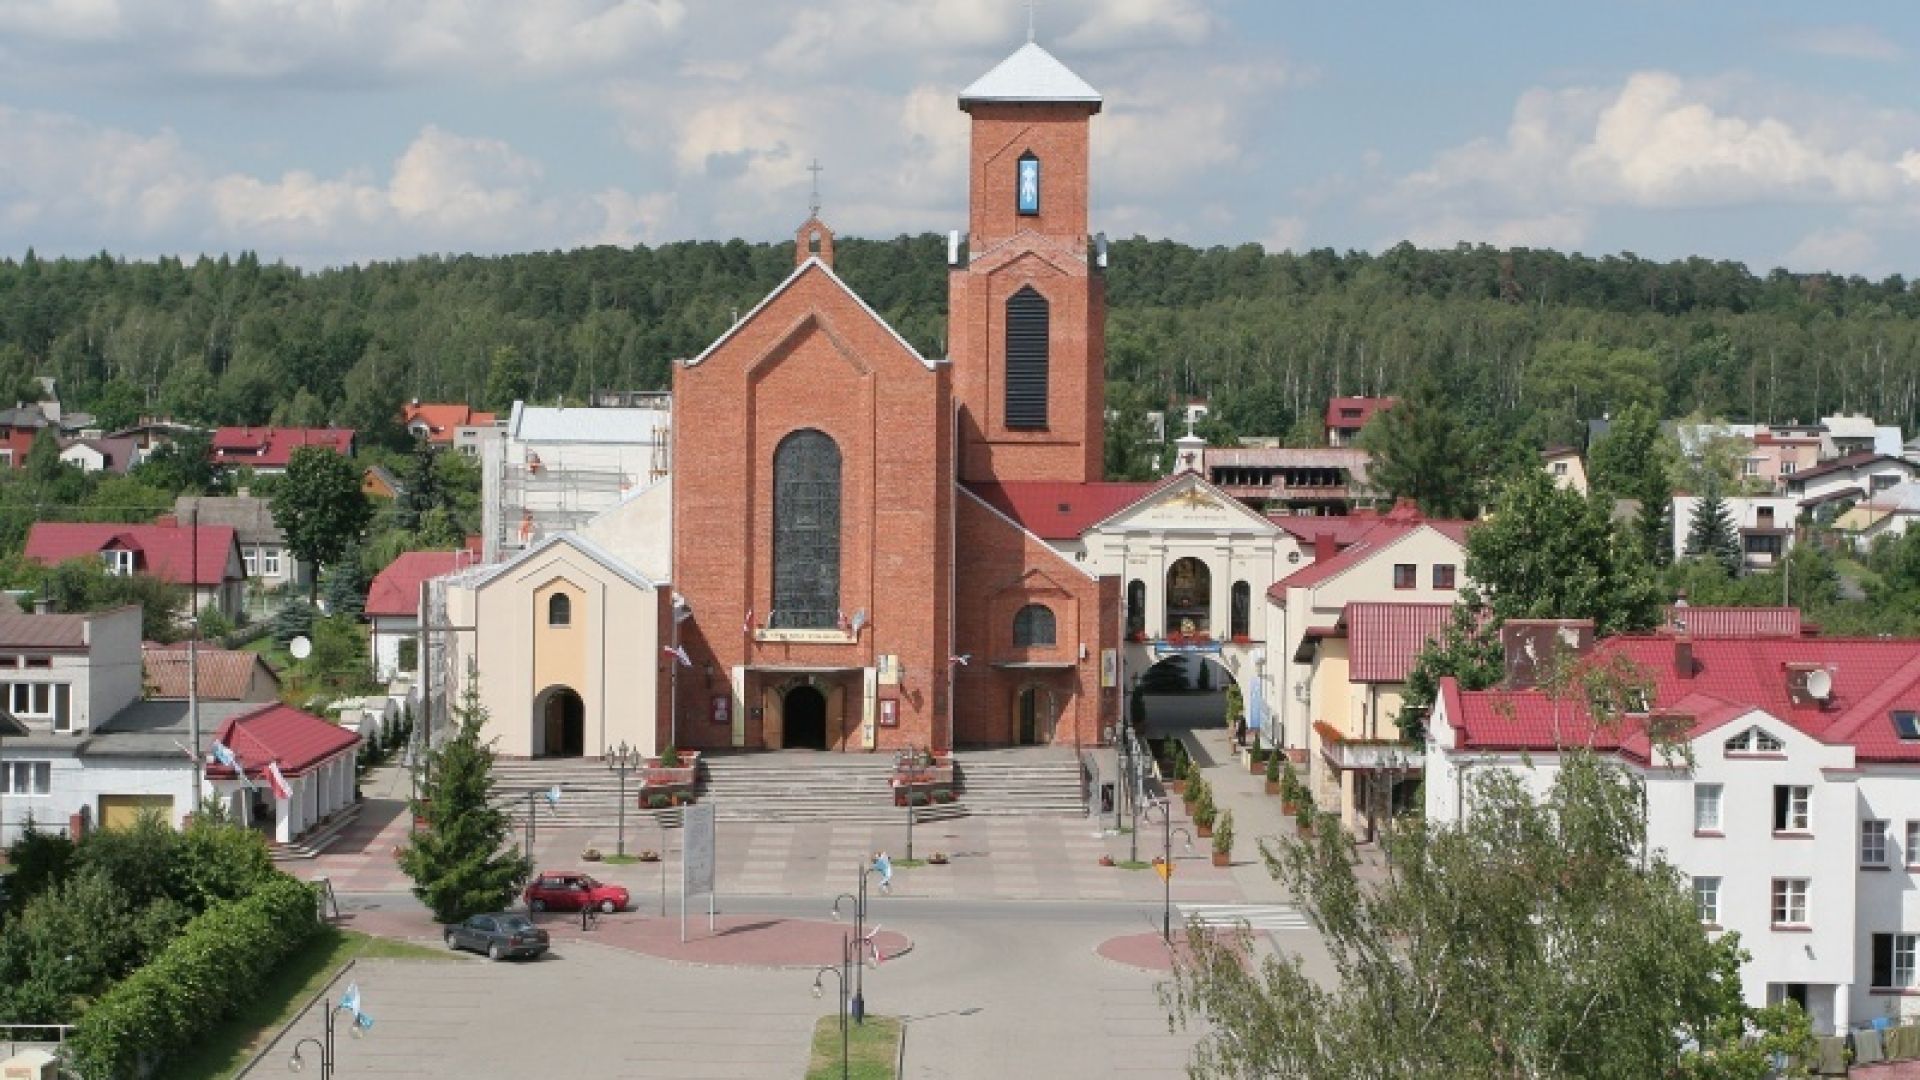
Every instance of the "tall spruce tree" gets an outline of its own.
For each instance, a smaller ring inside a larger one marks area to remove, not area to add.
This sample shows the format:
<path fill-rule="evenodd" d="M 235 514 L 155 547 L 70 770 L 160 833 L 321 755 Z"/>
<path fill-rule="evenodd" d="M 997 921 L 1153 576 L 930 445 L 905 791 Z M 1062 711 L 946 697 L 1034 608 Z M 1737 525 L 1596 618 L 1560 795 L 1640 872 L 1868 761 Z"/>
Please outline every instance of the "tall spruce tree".
<path fill-rule="evenodd" d="M 1730 576 L 1738 575 L 1742 567 L 1743 559 L 1739 537 L 1726 502 L 1717 487 L 1710 486 L 1695 507 L 1690 524 L 1686 549 L 1689 556 L 1710 558 L 1720 563 Z"/>
<path fill-rule="evenodd" d="M 1613 422 L 1607 434 L 1593 445 L 1590 454 L 1592 488 L 1612 499 L 1636 500 L 1640 507 L 1632 531 L 1649 563 L 1664 567 L 1672 562 L 1672 524 L 1671 513 L 1672 477 L 1677 459 L 1675 446 L 1661 435 L 1656 414 L 1644 405 L 1634 404 L 1625 409 Z"/>
<path fill-rule="evenodd" d="M 1422 375 L 1398 403 L 1375 417 L 1362 432 L 1361 445 L 1375 456 L 1370 476 L 1374 485 L 1398 499 L 1413 499 L 1425 515 L 1443 518 L 1472 518 L 1481 508 L 1483 481 L 1475 439 L 1460 421 L 1439 382 L 1430 375 Z"/>
<path fill-rule="evenodd" d="M 506 813 L 492 804 L 494 751 L 481 738 L 487 712 L 478 700 L 477 681 L 470 670 L 466 688 L 454 713 L 454 731 L 443 744 L 427 752 L 427 769 L 411 808 L 427 822 L 425 830 L 415 832 L 400 857 L 401 868 L 414 882 L 413 892 L 440 921 L 447 924 L 506 906 L 531 874 L 531 861 L 516 848 L 508 846 L 509 824 Z"/>

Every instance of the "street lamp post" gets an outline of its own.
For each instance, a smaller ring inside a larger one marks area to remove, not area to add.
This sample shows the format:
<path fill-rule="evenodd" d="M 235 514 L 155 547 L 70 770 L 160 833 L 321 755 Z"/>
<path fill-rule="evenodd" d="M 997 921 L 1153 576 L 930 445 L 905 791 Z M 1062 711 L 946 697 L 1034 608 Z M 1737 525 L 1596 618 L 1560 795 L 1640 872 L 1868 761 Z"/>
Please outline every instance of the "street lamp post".
<path fill-rule="evenodd" d="M 344 1001 L 338 1007 L 328 998 L 323 1005 L 323 1038 L 306 1037 L 297 1041 L 288 1062 L 289 1071 L 299 1073 L 305 1066 L 305 1060 L 301 1054 L 301 1048 L 311 1043 L 319 1052 L 321 1080 L 331 1080 L 338 1064 L 335 1046 L 336 1016 L 348 1007 Z M 359 1038 L 364 1034 L 365 1026 L 357 1015 L 350 1020 L 348 1030 L 353 1038 Z"/>
<path fill-rule="evenodd" d="M 1173 869 L 1171 858 L 1171 840 L 1176 831 L 1183 837 L 1186 851 L 1192 850 L 1192 838 L 1185 828 L 1175 829 L 1171 823 L 1170 804 L 1166 799 L 1156 801 L 1146 808 L 1146 816 L 1150 819 L 1154 810 L 1158 810 L 1162 819 L 1163 829 L 1163 851 L 1161 873 L 1163 880 L 1163 939 L 1168 945 L 1172 945 L 1171 928 L 1171 880 Z"/>
<path fill-rule="evenodd" d="M 624 827 L 626 800 L 626 782 L 628 774 L 642 765 L 643 757 L 639 751 L 631 747 L 623 740 L 619 746 L 610 750 L 605 754 L 604 759 L 609 770 L 615 772 L 619 779 L 619 800 L 617 846 L 617 855 L 623 859 L 626 854 L 624 847 Z"/>
<path fill-rule="evenodd" d="M 850 1080 L 849 978 L 848 978 L 854 947 L 851 939 L 843 938 L 843 952 L 840 967 L 824 966 L 817 969 L 812 988 L 813 996 L 817 999 L 823 995 L 823 977 L 830 972 L 837 978 L 839 992 L 838 1009 L 842 1047 L 842 1080 Z"/>
<path fill-rule="evenodd" d="M 865 930 L 869 892 L 868 879 L 873 867 L 864 864 L 859 868 L 858 895 L 844 893 L 835 898 L 832 909 L 832 916 L 837 922 L 841 916 L 841 901 L 850 901 L 853 907 L 854 923 L 854 940 L 856 944 L 856 959 L 853 974 L 853 989 L 851 1001 L 851 1013 L 855 1023 L 863 1023 L 865 1010 L 863 991 L 866 941 Z"/>

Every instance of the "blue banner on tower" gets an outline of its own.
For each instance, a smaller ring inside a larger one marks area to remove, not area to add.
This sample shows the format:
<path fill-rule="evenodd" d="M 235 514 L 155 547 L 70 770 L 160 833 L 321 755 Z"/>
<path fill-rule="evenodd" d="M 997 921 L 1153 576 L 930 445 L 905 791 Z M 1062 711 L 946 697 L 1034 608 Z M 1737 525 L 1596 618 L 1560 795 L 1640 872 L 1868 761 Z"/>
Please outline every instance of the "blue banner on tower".
<path fill-rule="evenodd" d="M 1029 155 L 1021 158 L 1018 163 L 1017 211 L 1023 215 L 1037 215 L 1040 211 L 1040 164 L 1038 159 Z"/>

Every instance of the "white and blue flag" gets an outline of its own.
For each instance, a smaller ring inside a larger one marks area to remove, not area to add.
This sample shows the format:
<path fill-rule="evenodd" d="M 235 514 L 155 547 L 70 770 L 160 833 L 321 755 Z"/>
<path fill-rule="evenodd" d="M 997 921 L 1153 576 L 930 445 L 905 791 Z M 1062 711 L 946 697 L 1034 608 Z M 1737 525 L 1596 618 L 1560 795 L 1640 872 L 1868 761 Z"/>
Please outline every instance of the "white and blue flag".
<path fill-rule="evenodd" d="M 243 767 L 237 757 L 231 749 L 216 739 L 211 744 L 211 755 L 216 762 L 233 770 L 243 785 L 248 789 L 252 789 L 253 785 L 247 776 Z"/>
<path fill-rule="evenodd" d="M 338 1009 L 350 1013 L 355 1025 L 362 1029 L 370 1029 L 373 1025 L 373 1018 L 363 1010 L 360 991 L 356 983 L 350 983 L 339 1002 Z"/>

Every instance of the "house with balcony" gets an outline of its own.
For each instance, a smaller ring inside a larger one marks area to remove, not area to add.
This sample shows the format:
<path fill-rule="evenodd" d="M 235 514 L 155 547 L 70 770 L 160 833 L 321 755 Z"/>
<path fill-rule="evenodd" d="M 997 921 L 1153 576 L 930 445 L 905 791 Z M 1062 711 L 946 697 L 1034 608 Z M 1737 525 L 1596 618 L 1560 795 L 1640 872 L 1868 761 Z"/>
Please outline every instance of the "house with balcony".
<path fill-rule="evenodd" d="M 1371 454 L 1355 448 L 1326 448 L 1238 447 L 1202 449 L 1200 469 L 1210 484 L 1252 508 L 1273 516 L 1339 516 L 1372 503 L 1378 494 L 1368 482 Z"/>
<path fill-rule="evenodd" d="M 1799 514 L 1799 500 L 1789 496 L 1728 496 L 1723 501 L 1740 543 L 1745 571 L 1765 570 L 1776 566 L 1791 551 L 1796 539 L 1796 524 Z M 1672 498 L 1673 548 L 1675 560 L 1688 557 L 1687 544 L 1694 517 L 1702 500 L 1694 495 L 1677 495 Z"/>
<path fill-rule="evenodd" d="M 1920 465 L 1897 456 L 1884 455 L 1871 451 L 1859 451 L 1829 460 L 1795 473 L 1786 480 L 1785 493 L 1797 499 L 1802 512 L 1818 514 L 1824 509 L 1830 514 L 1842 504 L 1865 501 L 1900 484 L 1920 480 Z"/>
<path fill-rule="evenodd" d="M 185 589 L 195 610 L 213 607 L 232 620 L 238 617 L 244 603 L 245 575 L 234 528 L 226 525 L 199 525 L 197 529 L 175 524 L 130 525 L 107 523 L 36 522 L 30 529 L 24 551 L 26 558 L 50 567 L 72 559 L 98 558 L 112 575 L 150 575 Z"/>
<path fill-rule="evenodd" d="M 1378 413 L 1393 406 L 1398 399 L 1390 397 L 1334 397 L 1329 400 L 1325 416 L 1326 444 L 1331 447 L 1348 447 L 1353 445 L 1368 422 Z"/>
<path fill-rule="evenodd" d="M 1424 799 L 1429 822 L 1454 823 L 1473 813 L 1475 787 L 1497 771 L 1512 773 L 1537 794 L 1547 791 L 1571 747 L 1589 746 L 1644 786 L 1647 847 L 1675 866 L 1688 882 L 1707 933 L 1736 932 L 1752 959 L 1741 968 L 1742 993 L 1751 1006 L 1792 999 L 1803 1006 L 1822 1035 L 1876 1020 L 1920 1017 L 1920 708 L 1920 640 L 1826 638 L 1775 634 L 1711 637 L 1672 631 L 1568 645 L 1575 663 L 1625 661 L 1646 680 L 1646 691 L 1625 715 L 1595 718 L 1578 695 L 1555 695 L 1510 665 L 1506 686 L 1471 692 L 1446 678 L 1429 718 Z"/>

